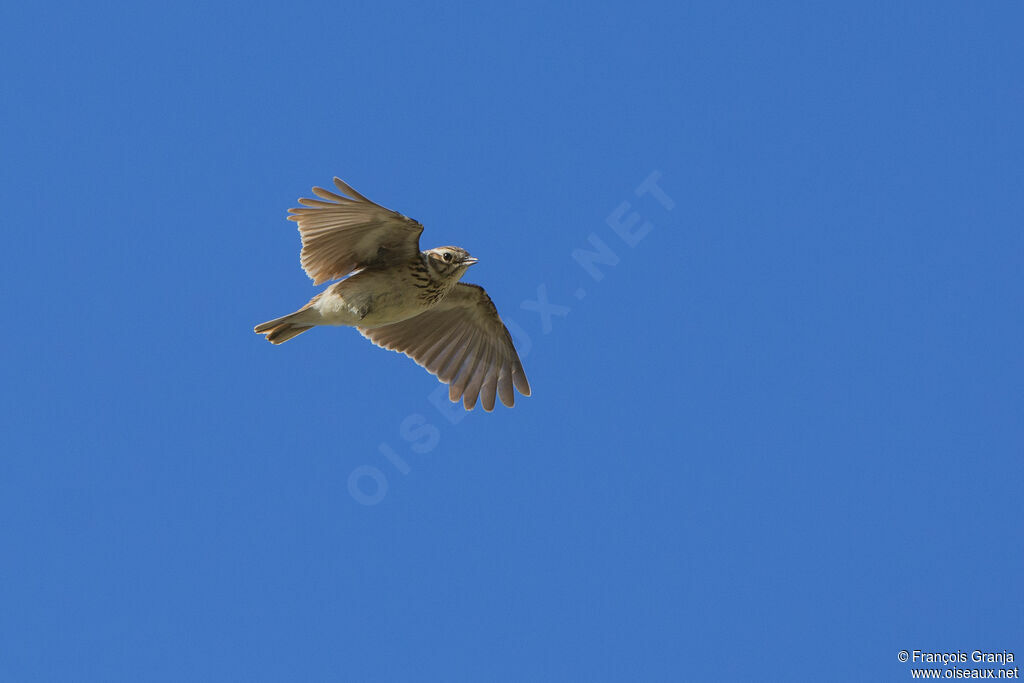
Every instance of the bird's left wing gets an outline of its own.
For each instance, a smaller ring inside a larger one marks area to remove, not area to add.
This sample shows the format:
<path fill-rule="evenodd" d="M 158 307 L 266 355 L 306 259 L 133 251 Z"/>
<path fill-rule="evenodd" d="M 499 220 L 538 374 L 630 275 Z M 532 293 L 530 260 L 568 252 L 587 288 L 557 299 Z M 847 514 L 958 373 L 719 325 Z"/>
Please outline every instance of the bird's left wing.
<path fill-rule="evenodd" d="M 343 277 L 355 270 L 371 265 L 390 265 L 407 261 L 419 253 L 419 237 L 424 227 L 410 218 L 372 202 L 335 176 L 334 183 L 342 195 L 316 186 L 312 190 L 320 199 L 299 198 L 300 207 L 289 209 L 289 219 L 297 222 L 302 241 L 301 263 L 303 268 L 316 284 Z"/>
<path fill-rule="evenodd" d="M 510 334 L 502 322 L 491 299 L 481 287 L 459 282 L 447 296 L 432 308 L 410 319 L 374 328 L 358 328 L 361 334 L 379 346 L 405 354 L 449 386 L 449 398 L 455 403 L 461 398 L 466 409 L 471 410 L 479 399 L 488 413 L 494 409 L 496 393 L 505 406 L 514 406 L 514 387 L 525 396 L 530 396 L 530 387 Z"/>

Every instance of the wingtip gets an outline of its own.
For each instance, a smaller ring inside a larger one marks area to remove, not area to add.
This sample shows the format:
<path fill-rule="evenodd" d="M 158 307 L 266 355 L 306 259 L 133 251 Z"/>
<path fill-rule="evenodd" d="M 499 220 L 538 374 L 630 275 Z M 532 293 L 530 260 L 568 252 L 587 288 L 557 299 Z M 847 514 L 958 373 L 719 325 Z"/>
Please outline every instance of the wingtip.
<path fill-rule="evenodd" d="M 531 394 L 531 387 L 522 369 L 520 368 L 513 372 L 513 382 L 517 390 L 524 396 L 529 397 Z"/>

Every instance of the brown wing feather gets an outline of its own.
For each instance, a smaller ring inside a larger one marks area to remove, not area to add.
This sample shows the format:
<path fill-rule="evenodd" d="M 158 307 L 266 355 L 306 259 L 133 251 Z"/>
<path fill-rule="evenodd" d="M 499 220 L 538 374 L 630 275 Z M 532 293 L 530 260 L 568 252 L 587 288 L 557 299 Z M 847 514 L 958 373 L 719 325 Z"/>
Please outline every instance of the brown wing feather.
<path fill-rule="evenodd" d="M 491 299 L 480 286 L 460 282 L 442 301 L 424 313 L 404 321 L 374 328 L 358 328 L 361 334 L 380 347 L 404 353 L 449 386 L 449 397 L 454 403 L 462 399 L 465 408 L 471 410 L 479 399 L 487 412 L 493 411 L 496 395 L 509 407 L 514 405 L 513 385 L 524 396 L 530 396 L 530 387 L 510 334 L 502 322 Z"/>
<path fill-rule="evenodd" d="M 306 273 L 318 284 L 346 276 L 353 271 L 371 265 L 387 265 L 404 262 L 419 253 L 419 238 L 424 226 L 401 214 L 374 203 L 335 176 L 334 183 L 344 195 L 316 186 L 311 191 L 321 199 L 300 198 L 298 202 L 304 206 L 290 209 L 289 219 L 297 222 L 302 241 L 301 264 Z"/>

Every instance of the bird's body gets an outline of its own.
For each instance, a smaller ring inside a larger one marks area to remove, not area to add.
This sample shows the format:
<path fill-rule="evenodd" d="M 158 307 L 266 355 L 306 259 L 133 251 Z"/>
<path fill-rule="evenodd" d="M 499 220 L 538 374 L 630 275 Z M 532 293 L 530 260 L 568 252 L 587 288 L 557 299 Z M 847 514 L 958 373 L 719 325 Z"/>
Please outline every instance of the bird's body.
<path fill-rule="evenodd" d="M 316 187 L 313 192 L 323 199 L 300 199 L 303 208 L 292 209 L 289 218 L 297 221 L 303 241 L 302 266 L 317 284 L 343 276 L 294 313 L 256 326 L 255 332 L 265 334 L 270 342 L 280 344 L 318 325 L 354 326 L 375 344 L 405 353 L 450 386 L 449 397 L 471 410 L 479 396 L 486 410 L 492 411 L 496 393 L 508 407 L 514 404 L 513 386 L 526 396 L 531 392 L 510 336 L 483 288 L 458 282 L 467 268 L 478 261 L 459 247 L 440 247 L 421 252 L 417 246 L 422 225 L 372 202 L 335 177 L 335 184 L 347 197 Z"/>
<path fill-rule="evenodd" d="M 332 285 L 316 296 L 301 310 L 280 320 L 288 319 L 291 324 L 354 326 L 369 329 L 406 320 L 424 312 L 449 293 L 457 282 L 432 272 L 429 266 L 429 257 L 421 252 L 403 264 L 367 267 Z"/>
<path fill-rule="evenodd" d="M 422 297 L 421 282 L 413 273 L 421 272 L 420 257 L 404 267 L 377 269 L 365 269 L 328 288 L 313 305 L 327 325 L 347 325 L 371 328 L 408 319 L 422 313 L 429 307 L 429 303 Z"/>
<path fill-rule="evenodd" d="M 430 282 L 422 255 L 418 255 L 407 264 L 394 267 L 364 269 L 331 286 L 318 296 L 312 307 L 318 311 L 322 319 L 320 324 L 357 326 L 371 328 L 408 319 L 425 311 L 436 299 L 427 293 L 447 293 L 443 282 L 438 282 L 428 290 Z"/>

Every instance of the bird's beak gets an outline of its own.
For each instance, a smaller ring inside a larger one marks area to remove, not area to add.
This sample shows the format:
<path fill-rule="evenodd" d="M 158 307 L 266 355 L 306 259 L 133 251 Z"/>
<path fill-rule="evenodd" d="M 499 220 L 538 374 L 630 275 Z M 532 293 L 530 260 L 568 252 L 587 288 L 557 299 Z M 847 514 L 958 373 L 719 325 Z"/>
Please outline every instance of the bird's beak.
<path fill-rule="evenodd" d="M 472 257 L 466 257 L 460 262 L 463 264 L 469 266 L 478 263 L 479 259 Z"/>

